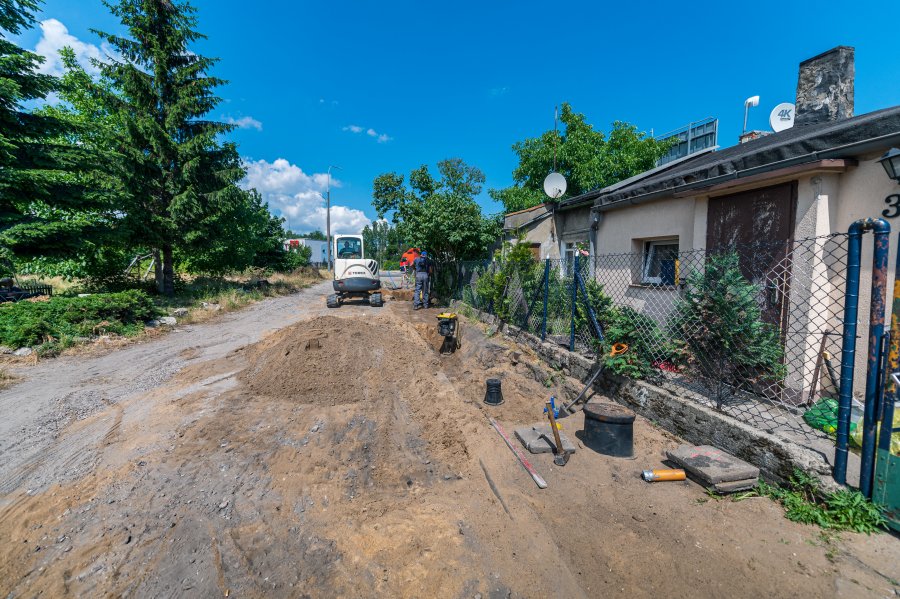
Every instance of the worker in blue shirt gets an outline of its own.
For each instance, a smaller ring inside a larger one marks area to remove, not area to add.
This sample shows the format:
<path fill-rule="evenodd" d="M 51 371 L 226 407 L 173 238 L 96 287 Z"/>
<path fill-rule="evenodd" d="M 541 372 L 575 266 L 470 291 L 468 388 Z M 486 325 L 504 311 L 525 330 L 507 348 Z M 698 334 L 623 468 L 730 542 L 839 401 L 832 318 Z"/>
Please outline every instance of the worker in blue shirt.
<path fill-rule="evenodd" d="M 419 257 L 414 260 L 413 265 L 415 273 L 415 286 L 413 300 L 413 306 L 414 310 L 429 306 L 429 295 L 430 279 L 433 272 L 433 264 L 426 251 L 422 251 Z"/>

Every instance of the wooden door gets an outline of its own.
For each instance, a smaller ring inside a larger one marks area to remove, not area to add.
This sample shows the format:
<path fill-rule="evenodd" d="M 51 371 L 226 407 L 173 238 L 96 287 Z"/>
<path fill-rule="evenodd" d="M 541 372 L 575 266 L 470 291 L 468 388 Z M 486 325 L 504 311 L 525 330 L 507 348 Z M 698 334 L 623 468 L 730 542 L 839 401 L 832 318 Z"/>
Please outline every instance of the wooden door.
<path fill-rule="evenodd" d="M 797 181 L 710 199 L 708 206 L 707 235 L 707 249 L 714 252 L 736 249 L 739 253 L 741 270 L 746 278 L 760 287 L 761 294 L 760 301 L 764 320 L 779 327 L 783 334 L 787 323 L 790 280 L 790 253 L 793 237 L 797 195 L 797 183 Z"/>

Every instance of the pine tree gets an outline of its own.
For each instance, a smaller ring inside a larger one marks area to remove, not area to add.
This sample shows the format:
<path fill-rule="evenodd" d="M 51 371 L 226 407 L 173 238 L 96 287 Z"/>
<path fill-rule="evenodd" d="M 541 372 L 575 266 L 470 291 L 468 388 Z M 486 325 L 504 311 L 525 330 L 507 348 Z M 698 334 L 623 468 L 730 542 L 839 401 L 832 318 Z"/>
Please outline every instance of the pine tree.
<path fill-rule="evenodd" d="M 185 237 L 198 231 L 196 225 L 216 213 L 218 202 L 229 203 L 237 183 L 244 175 L 235 144 L 219 142 L 218 136 L 233 130 L 231 125 L 206 120 L 205 116 L 221 102 L 214 92 L 224 81 L 208 74 L 218 60 L 201 56 L 191 51 L 191 44 L 205 37 L 196 31 L 196 11 L 188 2 L 169 0 L 119 0 L 116 4 L 103 0 L 105 4 L 127 29 L 130 38 L 96 31 L 121 56 L 102 66 L 102 74 L 112 82 L 118 93 L 109 98 L 127 118 L 120 149 L 126 157 L 125 187 L 129 190 L 123 225 L 143 244 L 154 249 L 157 256 L 157 284 L 161 293 L 173 295 L 176 253 L 185 243 Z"/>
<path fill-rule="evenodd" d="M 37 72 L 43 58 L 16 45 L 7 38 L 34 26 L 33 12 L 40 6 L 38 0 L 0 0 L 0 258 L 7 262 L 13 258 L 64 254 L 81 243 L 91 225 L 80 218 L 80 211 L 90 207 L 91 198 L 76 176 L 90 161 L 86 152 L 65 138 L 71 131 L 66 123 L 52 116 L 26 110 L 23 105 L 29 102 L 43 99 L 57 88 L 57 79 Z"/>
<path fill-rule="evenodd" d="M 775 328 L 762 320 L 762 314 L 757 298 L 760 288 L 748 281 L 741 272 L 738 255 L 733 252 L 710 255 L 703 270 L 694 271 L 688 278 L 684 295 L 676 306 L 676 317 L 673 322 L 672 333 L 688 371 L 693 372 L 708 391 L 717 408 L 721 409 L 738 388 L 753 389 L 757 384 L 782 378 L 784 374 L 782 343 Z"/>

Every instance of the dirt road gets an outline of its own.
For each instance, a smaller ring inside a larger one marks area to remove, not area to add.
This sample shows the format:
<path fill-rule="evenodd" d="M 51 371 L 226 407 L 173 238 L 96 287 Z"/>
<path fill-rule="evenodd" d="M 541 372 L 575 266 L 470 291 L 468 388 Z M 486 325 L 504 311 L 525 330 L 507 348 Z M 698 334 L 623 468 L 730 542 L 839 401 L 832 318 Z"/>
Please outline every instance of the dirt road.
<path fill-rule="evenodd" d="M 382 309 L 350 304 L 326 313 L 323 285 L 297 295 L 265 301 L 211 323 L 193 326 L 159 340 L 91 359 L 65 358 L 18 372 L 26 380 L 0 395 L 0 596 L 381 597 L 750 597 L 895 596 L 900 575 L 900 544 L 890 535 L 851 535 L 829 543 L 814 528 L 790 523 L 768 498 L 736 503 L 712 499 L 691 482 L 649 485 L 637 479 L 641 468 L 659 465 L 662 450 L 680 442 L 641 418 L 635 425 L 636 460 L 615 460 L 580 448 L 565 468 L 555 467 L 547 454 L 533 460 L 550 485 L 539 491 L 486 421 L 489 414 L 511 428 L 538 420 L 543 402 L 553 390 L 538 382 L 544 369 L 527 353 L 511 361 L 509 341 L 486 337 L 475 326 L 464 325 L 463 348 L 451 357 L 438 356 L 434 311 L 411 312 L 409 302 L 391 301 Z M 502 378 L 505 404 L 491 409 L 482 403 L 485 378 Z M 582 427 L 580 415 L 563 421 L 570 436 Z"/>

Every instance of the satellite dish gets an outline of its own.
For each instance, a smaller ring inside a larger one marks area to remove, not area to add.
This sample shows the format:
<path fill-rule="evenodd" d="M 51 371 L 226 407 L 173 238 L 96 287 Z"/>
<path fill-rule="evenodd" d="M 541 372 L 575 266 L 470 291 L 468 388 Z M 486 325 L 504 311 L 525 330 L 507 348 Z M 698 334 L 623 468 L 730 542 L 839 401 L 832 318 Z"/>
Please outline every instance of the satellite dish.
<path fill-rule="evenodd" d="M 565 177 L 559 173 L 555 172 L 551 172 L 544 180 L 543 187 L 546 195 L 553 199 L 557 199 L 563 195 L 567 188 L 567 183 Z"/>
<path fill-rule="evenodd" d="M 791 103 L 780 103 L 771 111 L 769 120 L 770 125 L 775 132 L 779 132 L 793 127 L 795 115 L 795 105 Z"/>

